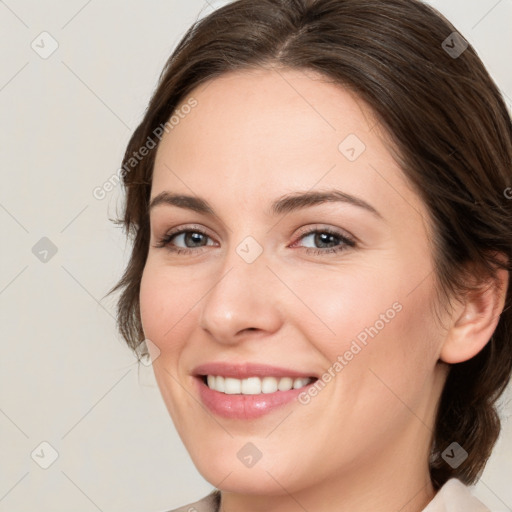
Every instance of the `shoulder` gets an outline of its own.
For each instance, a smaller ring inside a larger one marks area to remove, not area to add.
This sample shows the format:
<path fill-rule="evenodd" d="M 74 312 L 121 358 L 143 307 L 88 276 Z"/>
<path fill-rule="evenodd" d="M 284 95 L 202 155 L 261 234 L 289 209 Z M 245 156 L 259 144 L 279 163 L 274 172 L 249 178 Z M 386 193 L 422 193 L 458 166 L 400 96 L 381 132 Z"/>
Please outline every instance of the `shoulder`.
<path fill-rule="evenodd" d="M 439 490 L 433 499 L 422 512 L 492 512 L 485 505 L 472 494 L 470 488 L 457 479 L 454 478 L 447 481 Z"/>
<path fill-rule="evenodd" d="M 167 512 L 217 512 L 220 500 L 220 493 L 216 490 L 210 494 L 202 499 L 198 501 L 172 510 Z"/>

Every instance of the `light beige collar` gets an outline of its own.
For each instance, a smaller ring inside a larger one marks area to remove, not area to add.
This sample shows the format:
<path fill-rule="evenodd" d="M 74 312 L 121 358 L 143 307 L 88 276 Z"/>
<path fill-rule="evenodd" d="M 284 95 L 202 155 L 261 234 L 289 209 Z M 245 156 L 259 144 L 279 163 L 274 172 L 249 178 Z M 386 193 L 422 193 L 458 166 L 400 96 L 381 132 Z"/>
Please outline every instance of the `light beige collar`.
<path fill-rule="evenodd" d="M 460 480 L 454 478 L 447 481 L 441 488 L 433 499 L 422 512 L 491 512 L 488 508 L 470 492 L 470 488 L 463 484 Z"/>

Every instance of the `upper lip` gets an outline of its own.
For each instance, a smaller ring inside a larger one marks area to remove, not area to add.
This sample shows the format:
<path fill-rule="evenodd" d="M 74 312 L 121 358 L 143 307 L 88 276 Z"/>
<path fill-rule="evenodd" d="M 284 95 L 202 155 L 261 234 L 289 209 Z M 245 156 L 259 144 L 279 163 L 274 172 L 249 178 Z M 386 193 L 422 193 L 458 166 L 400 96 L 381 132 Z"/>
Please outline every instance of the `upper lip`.
<path fill-rule="evenodd" d="M 252 377 L 263 377 L 267 376 L 279 378 L 280 377 L 302 378 L 317 377 L 311 373 L 308 373 L 287 368 L 255 363 L 244 363 L 210 362 L 194 367 L 193 374 L 197 376 L 202 376 L 206 375 L 230 377 L 240 379 Z"/>

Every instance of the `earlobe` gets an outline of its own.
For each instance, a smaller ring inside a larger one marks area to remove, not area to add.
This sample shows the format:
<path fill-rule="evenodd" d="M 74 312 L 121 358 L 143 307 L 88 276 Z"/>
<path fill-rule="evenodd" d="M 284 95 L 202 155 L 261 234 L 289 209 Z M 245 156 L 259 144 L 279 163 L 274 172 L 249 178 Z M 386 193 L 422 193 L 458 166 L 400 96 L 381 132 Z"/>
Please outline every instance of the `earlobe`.
<path fill-rule="evenodd" d="M 496 281 L 488 281 L 476 290 L 467 293 L 464 304 L 457 309 L 452 320 L 452 324 L 446 335 L 440 354 L 440 359 L 448 364 L 459 363 L 470 359 L 480 352 L 489 341 L 497 326 L 505 303 L 508 285 L 509 275 L 508 271 L 501 269 L 497 271 Z"/>

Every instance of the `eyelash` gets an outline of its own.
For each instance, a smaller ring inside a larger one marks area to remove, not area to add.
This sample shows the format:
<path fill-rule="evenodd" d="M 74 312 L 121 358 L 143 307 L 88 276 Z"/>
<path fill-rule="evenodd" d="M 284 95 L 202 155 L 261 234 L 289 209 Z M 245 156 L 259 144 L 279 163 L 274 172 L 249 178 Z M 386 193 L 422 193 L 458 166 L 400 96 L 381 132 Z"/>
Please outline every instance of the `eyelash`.
<path fill-rule="evenodd" d="M 340 241 L 342 245 L 322 249 L 318 248 L 319 249 L 308 247 L 304 248 L 307 254 L 325 255 L 327 253 L 339 253 L 345 250 L 356 246 L 356 242 L 352 239 L 334 229 L 328 228 L 316 228 L 301 234 L 298 240 L 299 241 L 308 236 L 316 233 L 332 235 Z M 207 237 L 210 238 L 206 232 L 199 228 L 193 228 L 189 228 L 170 233 L 162 237 L 154 246 L 156 248 L 166 248 L 171 252 L 177 254 L 189 254 L 205 247 L 205 246 L 194 248 L 186 248 L 174 247 L 170 245 L 171 240 L 178 235 L 185 233 L 198 233 Z"/>

